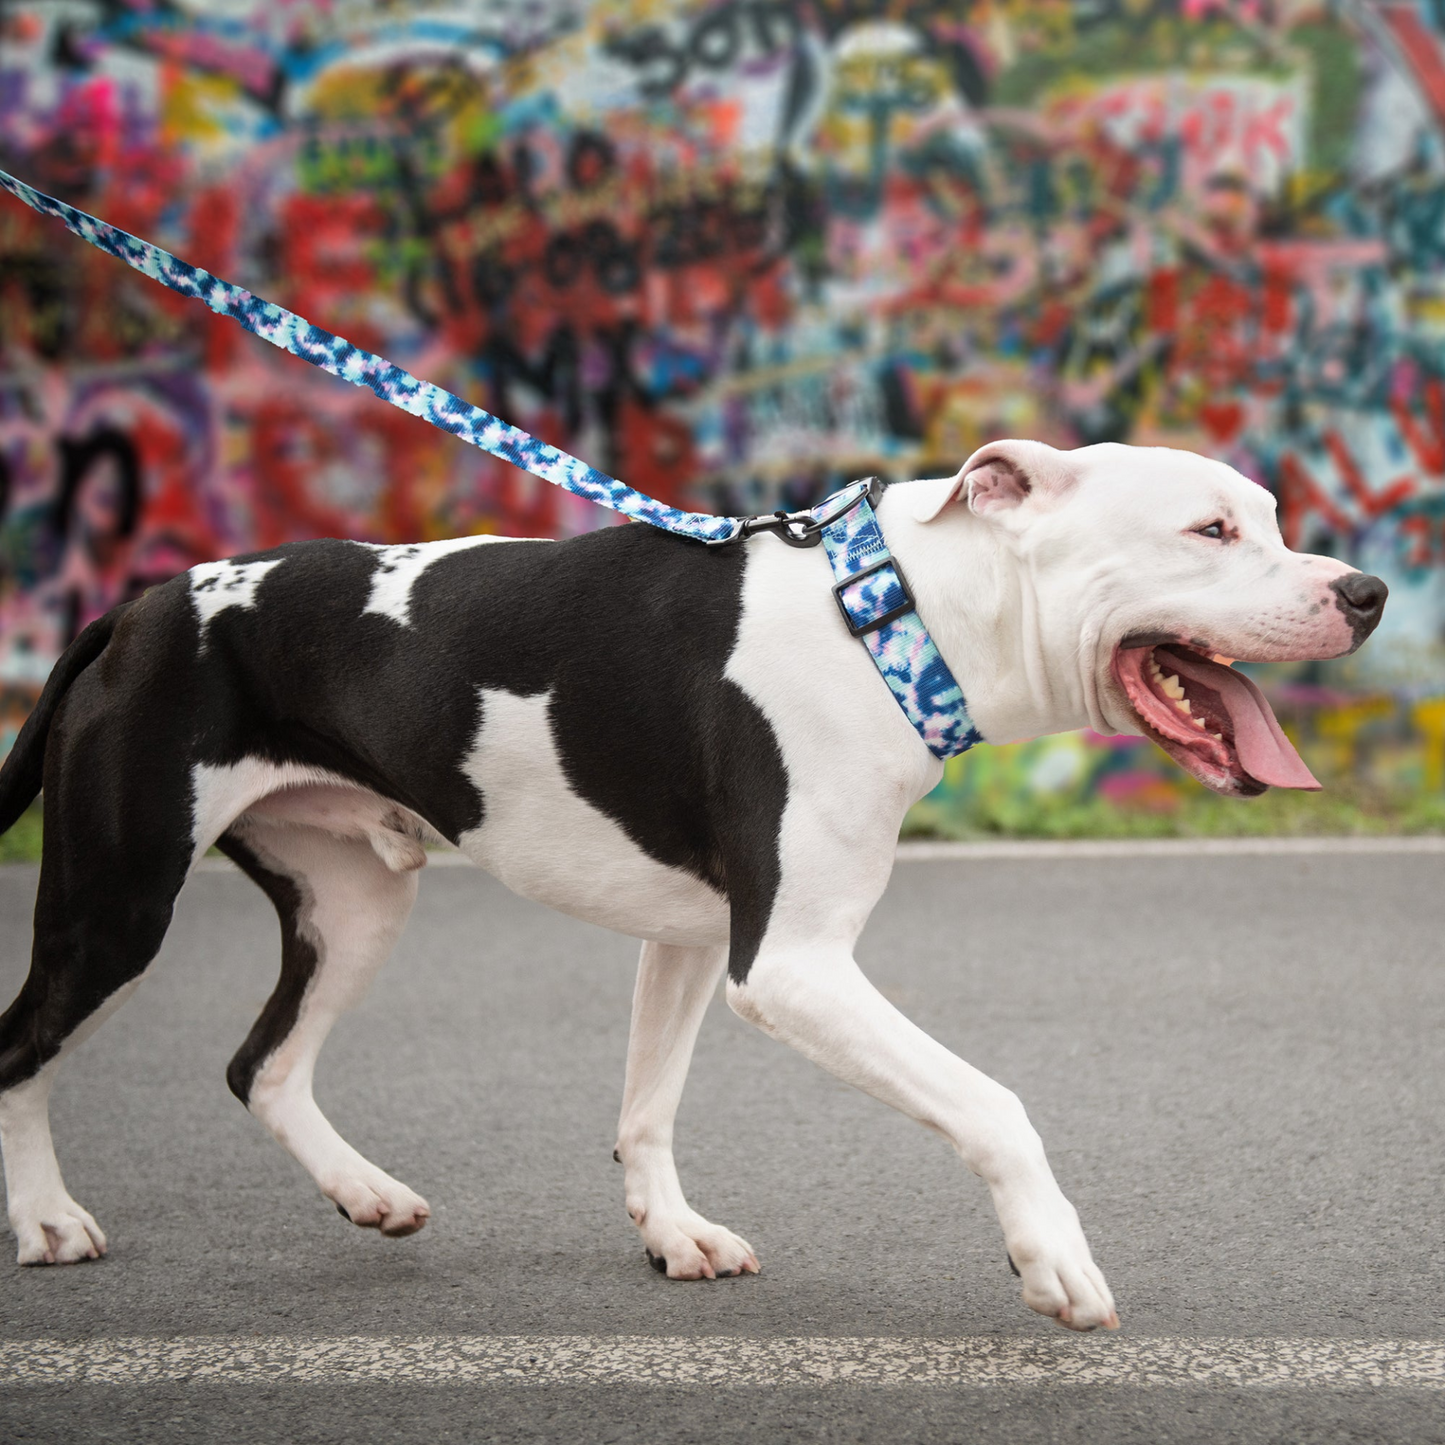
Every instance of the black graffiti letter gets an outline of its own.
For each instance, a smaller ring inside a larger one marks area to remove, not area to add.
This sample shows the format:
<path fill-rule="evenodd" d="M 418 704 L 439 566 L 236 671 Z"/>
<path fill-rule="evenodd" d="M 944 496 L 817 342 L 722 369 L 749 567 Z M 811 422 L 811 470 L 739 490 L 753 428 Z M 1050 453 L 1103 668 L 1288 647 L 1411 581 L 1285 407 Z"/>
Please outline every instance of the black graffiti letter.
<path fill-rule="evenodd" d="M 704 19 L 692 33 L 688 48 L 692 60 L 703 68 L 717 70 L 727 69 L 735 60 L 739 51 L 740 39 L 737 10 L 734 5 L 729 5 Z"/>
<path fill-rule="evenodd" d="M 604 49 L 629 63 L 640 72 L 638 79 L 639 90 L 646 99 L 658 99 L 668 95 L 685 77 L 688 67 L 687 57 L 670 42 L 665 32 L 659 26 L 650 26 L 631 34 L 609 38 L 604 44 Z"/>

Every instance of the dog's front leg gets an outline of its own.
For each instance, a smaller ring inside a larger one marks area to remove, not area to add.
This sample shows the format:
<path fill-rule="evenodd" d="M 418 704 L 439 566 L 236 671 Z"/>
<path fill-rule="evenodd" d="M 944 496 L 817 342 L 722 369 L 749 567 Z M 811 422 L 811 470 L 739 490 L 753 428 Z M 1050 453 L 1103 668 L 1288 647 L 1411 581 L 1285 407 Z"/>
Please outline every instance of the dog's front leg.
<path fill-rule="evenodd" d="M 655 1268 L 676 1279 L 714 1278 L 759 1270 L 757 1259 L 747 1242 L 700 1216 L 688 1206 L 680 1185 L 672 1151 L 673 1125 L 701 1019 L 727 959 L 727 948 L 678 947 L 649 942 L 643 945 L 635 990 L 624 1096 L 615 1156 L 625 1165 L 625 1202 Z"/>
<path fill-rule="evenodd" d="M 1040 1140 L 1016 1095 L 949 1052 L 891 1006 L 860 972 L 847 945 L 768 947 L 766 943 L 741 983 L 729 980 L 728 1001 L 739 1015 L 795 1048 L 828 1071 L 946 1136 L 969 1168 L 989 1184 L 1010 1256 L 1021 1276 L 1025 1304 L 1073 1329 L 1116 1328 L 1118 1321 L 1110 1291 L 1093 1260 L 1076 1213 L 1055 1182 Z"/>

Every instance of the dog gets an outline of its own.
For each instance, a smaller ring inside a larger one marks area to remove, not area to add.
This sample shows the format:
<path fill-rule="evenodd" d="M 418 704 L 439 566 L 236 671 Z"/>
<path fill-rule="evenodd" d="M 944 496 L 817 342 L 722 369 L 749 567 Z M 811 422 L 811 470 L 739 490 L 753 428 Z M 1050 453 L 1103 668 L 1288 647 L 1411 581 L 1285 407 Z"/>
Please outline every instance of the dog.
<path fill-rule="evenodd" d="M 1018 1098 L 932 1040 L 883 999 L 857 968 L 851 950 L 889 879 L 902 817 L 942 772 L 834 607 L 827 559 L 764 534 L 716 549 L 639 524 L 553 541 L 475 537 L 399 547 L 320 539 L 196 567 L 90 625 L 60 659 L 0 775 L 0 828 L 9 826 L 43 787 L 44 837 L 30 975 L 0 1022 L 0 1121 L 9 1214 L 21 1264 L 69 1264 L 105 1253 L 104 1232 L 66 1191 L 50 1139 L 47 1100 L 59 1063 L 136 987 L 158 951 L 187 873 L 216 844 L 272 899 L 284 934 L 279 983 L 226 1072 L 230 1087 L 352 1223 L 401 1237 L 427 1222 L 427 1202 L 349 1147 L 313 1102 L 312 1069 L 333 1022 L 360 999 L 408 920 L 428 846 L 450 843 L 521 895 L 642 940 L 616 1157 L 625 1167 L 625 1202 L 653 1264 L 674 1279 L 722 1278 L 760 1268 L 748 1242 L 690 1209 L 672 1160 L 672 1125 L 701 1017 L 720 979 L 737 1014 L 847 1081 L 942 1134 L 990 1190 L 1025 1305 L 1077 1331 L 1119 1325 L 1111 1293 Z M 1103 444 L 1067 452 L 1024 440 L 985 445 L 953 477 L 892 484 L 877 503 L 880 525 L 984 740 L 998 743 L 1083 727 L 1150 737 L 1210 789 L 1235 796 L 1317 785 L 1255 686 L 1227 662 L 1337 658 L 1358 648 L 1381 618 L 1387 587 L 1332 558 L 1293 553 L 1283 544 L 1270 494 L 1226 465 L 1181 451 Z"/>

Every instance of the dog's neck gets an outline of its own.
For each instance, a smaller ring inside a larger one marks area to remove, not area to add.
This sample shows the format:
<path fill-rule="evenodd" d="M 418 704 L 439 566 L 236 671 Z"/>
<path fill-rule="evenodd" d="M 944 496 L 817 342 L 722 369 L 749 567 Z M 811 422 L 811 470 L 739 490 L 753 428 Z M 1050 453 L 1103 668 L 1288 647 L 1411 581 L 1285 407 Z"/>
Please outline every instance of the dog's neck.
<path fill-rule="evenodd" d="M 900 559 L 918 604 L 918 611 L 962 689 L 973 720 L 988 743 L 1002 743 L 1101 724 L 1092 673 L 1093 647 L 1083 647 L 1080 636 L 1054 636 L 1044 625 L 1044 613 L 1033 570 L 1000 533 L 961 504 L 951 504 L 937 519 L 921 525 L 902 502 L 907 483 L 886 489 L 878 507 L 879 521 L 890 550 Z"/>

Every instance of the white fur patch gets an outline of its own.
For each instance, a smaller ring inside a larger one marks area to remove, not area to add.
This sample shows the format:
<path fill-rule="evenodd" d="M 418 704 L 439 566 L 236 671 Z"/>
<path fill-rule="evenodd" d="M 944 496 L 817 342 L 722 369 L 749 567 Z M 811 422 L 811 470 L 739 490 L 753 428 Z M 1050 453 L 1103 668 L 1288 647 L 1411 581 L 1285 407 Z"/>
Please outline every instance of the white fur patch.
<path fill-rule="evenodd" d="M 316 784 L 348 786 L 348 782 L 319 768 L 298 764 L 278 764 L 247 757 L 237 764 L 220 766 L 197 764 L 192 770 L 193 844 L 192 867 L 239 815 L 263 798 L 281 790 Z"/>
<path fill-rule="evenodd" d="M 657 862 L 640 849 L 617 823 L 580 798 L 565 778 L 550 727 L 547 694 L 525 698 L 502 690 L 481 689 L 482 725 L 463 770 L 482 792 L 485 810 L 483 824 L 460 838 L 461 851 L 521 895 L 621 933 L 675 943 L 721 943 L 728 937 L 729 915 L 725 899 L 695 877 Z"/>
<path fill-rule="evenodd" d="M 372 577 L 370 594 L 363 612 L 388 616 L 403 626 L 410 626 L 410 598 L 412 587 L 425 570 L 443 557 L 481 545 L 509 541 L 547 539 L 522 539 L 492 535 L 477 535 L 417 544 L 380 545 L 365 544 L 378 555 L 378 564 Z"/>
<path fill-rule="evenodd" d="M 257 588 L 266 575 L 286 559 L 278 558 L 272 560 L 242 563 L 226 560 L 198 564 L 190 570 L 190 596 L 199 616 L 203 639 L 206 626 L 213 617 L 227 608 L 235 606 L 250 608 L 254 606 Z"/>

